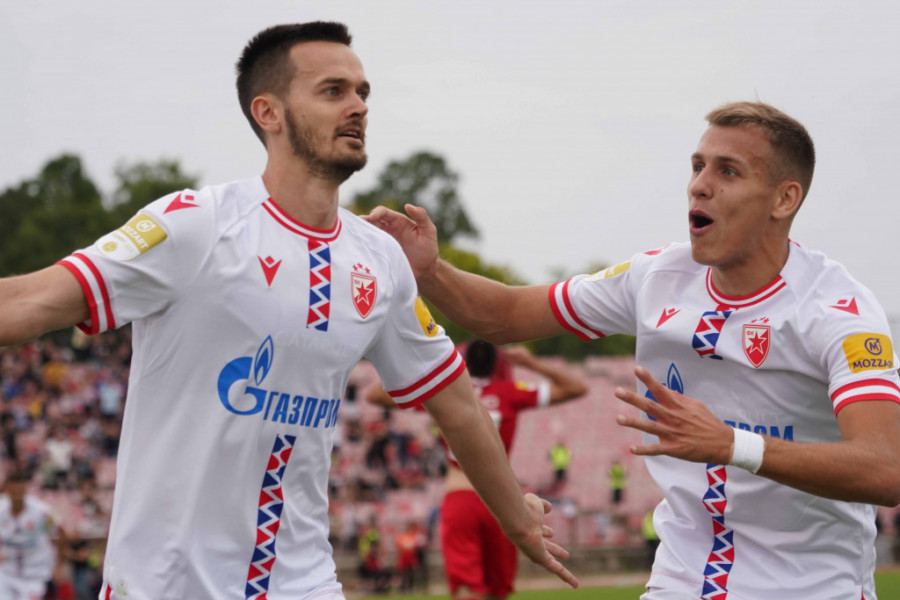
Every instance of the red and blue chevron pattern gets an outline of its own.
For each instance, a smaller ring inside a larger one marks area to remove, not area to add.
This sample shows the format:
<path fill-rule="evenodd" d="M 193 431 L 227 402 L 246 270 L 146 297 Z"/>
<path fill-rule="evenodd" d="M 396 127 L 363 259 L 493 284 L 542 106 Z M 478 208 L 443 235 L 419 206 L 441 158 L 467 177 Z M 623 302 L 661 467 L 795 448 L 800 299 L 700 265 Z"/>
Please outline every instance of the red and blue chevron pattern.
<path fill-rule="evenodd" d="M 701 357 L 706 357 L 721 361 L 722 357 L 715 354 L 716 345 L 723 326 L 727 318 L 732 314 L 733 310 L 720 310 L 704 312 L 701 317 L 693 336 L 692 342 L 692 346 Z"/>
<path fill-rule="evenodd" d="M 309 258 L 310 270 L 309 303 L 307 327 L 322 331 L 327 331 L 330 313 L 331 275 L 330 248 L 327 243 L 309 238 Z"/>
<path fill-rule="evenodd" d="M 245 600 L 266 600 L 272 567 L 276 560 L 276 537 L 281 521 L 283 503 L 282 478 L 296 440 L 296 435 L 277 434 L 263 480 L 259 501 L 256 544 L 249 568 L 245 592 Z"/>
<path fill-rule="evenodd" d="M 726 525 L 724 515 L 728 503 L 725 488 L 727 478 L 726 469 L 723 465 L 707 464 L 708 489 L 702 501 L 706 509 L 711 514 L 714 537 L 713 547 L 708 559 L 704 574 L 704 581 L 701 599 L 706 600 L 725 600 L 728 594 L 727 582 L 734 560 L 733 531 Z"/>

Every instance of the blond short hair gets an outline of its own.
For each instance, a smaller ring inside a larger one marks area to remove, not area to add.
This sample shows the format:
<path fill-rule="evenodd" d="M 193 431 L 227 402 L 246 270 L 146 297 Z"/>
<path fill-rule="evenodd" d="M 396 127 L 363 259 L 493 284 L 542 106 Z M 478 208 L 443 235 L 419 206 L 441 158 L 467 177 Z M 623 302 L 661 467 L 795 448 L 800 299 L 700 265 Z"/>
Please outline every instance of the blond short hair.
<path fill-rule="evenodd" d="M 767 135 L 773 151 L 773 159 L 769 165 L 769 175 L 773 181 L 793 180 L 799 183 L 803 190 L 803 198 L 805 198 L 811 185 L 815 164 L 815 151 L 813 141 L 803 125 L 783 112 L 767 104 L 759 102 L 734 102 L 720 106 L 709 113 L 706 118 L 710 125 L 726 127 L 755 127 L 761 130 Z"/>

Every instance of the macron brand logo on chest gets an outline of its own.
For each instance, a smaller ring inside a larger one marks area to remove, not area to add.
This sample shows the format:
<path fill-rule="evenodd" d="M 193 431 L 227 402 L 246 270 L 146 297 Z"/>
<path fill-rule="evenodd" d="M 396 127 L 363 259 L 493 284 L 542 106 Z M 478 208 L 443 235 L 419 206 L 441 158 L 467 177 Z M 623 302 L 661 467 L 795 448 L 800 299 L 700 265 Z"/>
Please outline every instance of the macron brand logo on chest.
<path fill-rule="evenodd" d="M 264 259 L 262 257 L 258 257 L 261 266 L 268 286 L 271 287 L 274 278 L 282 262 L 282 260 L 275 261 L 274 257 L 269 256 Z"/>
<path fill-rule="evenodd" d="M 674 308 L 664 308 L 658 321 L 656 328 L 658 328 L 678 313 L 680 312 L 680 309 Z"/>

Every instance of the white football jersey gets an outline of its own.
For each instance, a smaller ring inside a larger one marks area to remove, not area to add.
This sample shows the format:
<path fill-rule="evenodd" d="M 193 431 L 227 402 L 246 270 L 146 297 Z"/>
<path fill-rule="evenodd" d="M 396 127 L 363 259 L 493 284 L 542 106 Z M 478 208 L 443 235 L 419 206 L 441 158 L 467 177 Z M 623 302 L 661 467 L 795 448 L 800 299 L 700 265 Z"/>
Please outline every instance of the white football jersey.
<path fill-rule="evenodd" d="M 32 496 L 26 496 L 23 511 L 17 515 L 12 515 L 12 505 L 9 497 L 3 494 L 0 498 L 0 578 L 5 577 L 22 580 L 30 580 L 43 583 L 50 580 L 56 563 L 56 549 L 51 538 L 57 534 L 58 522 L 48 505 L 41 500 Z"/>
<path fill-rule="evenodd" d="M 618 333 L 637 335 L 636 361 L 668 387 L 702 401 L 729 426 L 797 442 L 835 442 L 842 440 L 835 415 L 851 402 L 881 400 L 900 402 L 896 361 L 885 316 L 874 296 L 834 261 L 791 242 L 789 258 L 778 278 L 751 296 L 732 298 L 719 293 L 712 284 L 709 268 L 693 262 L 689 243 L 637 255 L 630 261 L 590 276 L 580 275 L 552 287 L 549 301 L 560 322 L 585 340 Z M 875 599 L 875 506 L 830 500 L 794 489 L 736 467 L 694 463 L 663 456 L 648 456 L 645 463 L 665 497 L 654 513 L 654 525 L 661 541 L 647 589 L 660 588 L 660 598 L 758 599 L 762 598 Z M 646 387 L 638 382 L 638 393 L 649 395 Z M 654 443 L 657 437 L 645 435 L 645 443 Z"/>
<path fill-rule="evenodd" d="M 123 226 L 60 262 L 79 279 L 91 309 L 91 319 L 80 326 L 91 334 L 133 322 L 134 351 L 117 466 L 117 478 L 104 572 L 106 595 L 132 600 L 261 598 L 293 600 L 340 592 L 328 537 L 327 484 L 334 430 L 350 372 L 360 359 L 369 359 L 399 404 L 421 403 L 464 371 L 463 360 L 417 296 L 415 280 L 399 245 L 389 236 L 343 209 L 331 231 L 315 230 L 293 220 L 272 201 L 259 178 L 173 194 L 150 204 Z"/>

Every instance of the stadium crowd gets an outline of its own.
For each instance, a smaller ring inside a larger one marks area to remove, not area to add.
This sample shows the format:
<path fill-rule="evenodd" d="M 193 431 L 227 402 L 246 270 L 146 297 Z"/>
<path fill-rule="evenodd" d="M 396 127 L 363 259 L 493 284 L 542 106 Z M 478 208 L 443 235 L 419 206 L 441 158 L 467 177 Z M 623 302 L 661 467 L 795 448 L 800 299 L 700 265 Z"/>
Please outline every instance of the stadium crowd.
<path fill-rule="evenodd" d="M 51 506 L 68 538 L 60 577 L 49 586 L 47 600 L 95 599 L 100 588 L 103 550 L 112 505 L 116 455 L 125 401 L 131 355 L 130 327 L 87 338 L 77 330 L 64 336 L 49 336 L 21 346 L 0 349 L 0 429 L 4 476 L 18 469 L 32 474 L 30 492 Z M 331 540 L 340 564 L 355 564 L 359 592 L 424 590 L 430 584 L 426 556 L 439 548 L 437 526 L 447 464 L 443 448 L 427 414 L 410 411 L 390 411 L 366 402 L 361 391 L 376 377 L 372 366 L 362 362 L 354 372 L 342 403 L 329 480 Z M 563 490 L 554 489 L 555 474 L 549 451 L 565 428 L 556 421 L 538 437 L 541 448 L 526 444 L 511 458 L 525 488 L 557 497 L 556 527 L 565 532 L 575 528 L 569 540 L 572 547 L 641 544 L 641 526 L 646 510 L 655 500 L 639 462 L 631 465 L 636 472 L 620 507 L 609 500 L 601 511 L 586 505 L 585 496 L 599 497 L 583 478 L 571 477 Z M 896 540 L 896 511 L 883 510 L 880 521 L 887 538 Z M 560 414 L 564 423 L 574 424 L 574 411 Z M 900 561 L 900 545 L 895 545 L 893 556 L 882 560 Z M 601 371 L 601 379 L 611 379 L 611 371 Z M 526 436 L 533 431 L 526 422 Z"/>

